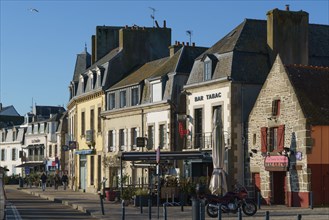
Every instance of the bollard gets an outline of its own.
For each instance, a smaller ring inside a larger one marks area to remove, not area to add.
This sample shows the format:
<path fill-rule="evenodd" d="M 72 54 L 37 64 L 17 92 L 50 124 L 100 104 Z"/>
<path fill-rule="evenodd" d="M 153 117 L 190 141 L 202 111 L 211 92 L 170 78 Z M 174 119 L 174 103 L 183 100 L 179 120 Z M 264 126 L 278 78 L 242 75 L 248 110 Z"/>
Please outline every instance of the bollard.
<path fill-rule="evenodd" d="M 218 205 L 218 220 L 222 220 L 222 205 L 220 202 Z"/>
<path fill-rule="evenodd" d="M 265 220 L 269 220 L 269 211 L 266 211 Z"/>
<path fill-rule="evenodd" d="M 183 213 L 184 209 L 184 193 L 182 193 L 181 192 L 180 197 L 181 210 Z"/>
<path fill-rule="evenodd" d="M 148 212 L 149 220 L 151 220 L 151 208 L 152 204 L 151 201 L 152 203 L 150 196 L 148 199 Z"/>
<path fill-rule="evenodd" d="M 297 220 L 301 220 L 302 219 L 302 215 L 300 214 L 297 215 Z"/>
<path fill-rule="evenodd" d="M 261 209 L 261 194 L 258 190 L 257 195 L 257 199 L 258 209 Z"/>
<path fill-rule="evenodd" d="M 199 220 L 200 215 L 199 211 L 200 213 L 200 204 L 199 199 L 195 198 L 193 198 L 192 201 L 192 220 Z"/>
<path fill-rule="evenodd" d="M 140 213 L 143 214 L 143 209 L 142 200 L 142 196 L 139 196 L 140 209 Z"/>
<path fill-rule="evenodd" d="M 125 220 L 125 204 L 123 199 L 122 202 L 122 220 Z"/>
<path fill-rule="evenodd" d="M 310 195 L 310 208 L 313 209 L 313 193 L 311 190 Z"/>
<path fill-rule="evenodd" d="M 239 207 L 238 210 L 238 220 L 242 220 L 242 214 L 241 207 Z"/>
<path fill-rule="evenodd" d="M 164 218 L 162 219 L 167 220 L 167 207 L 165 202 L 163 205 L 163 214 Z"/>
<path fill-rule="evenodd" d="M 100 202 L 102 214 L 103 216 L 105 214 L 104 211 L 103 197 L 100 191 L 98 191 L 99 196 L 100 198 Z"/>
<path fill-rule="evenodd" d="M 202 220 L 205 220 L 205 201 L 202 199 L 200 199 L 200 218 L 198 219 Z"/>

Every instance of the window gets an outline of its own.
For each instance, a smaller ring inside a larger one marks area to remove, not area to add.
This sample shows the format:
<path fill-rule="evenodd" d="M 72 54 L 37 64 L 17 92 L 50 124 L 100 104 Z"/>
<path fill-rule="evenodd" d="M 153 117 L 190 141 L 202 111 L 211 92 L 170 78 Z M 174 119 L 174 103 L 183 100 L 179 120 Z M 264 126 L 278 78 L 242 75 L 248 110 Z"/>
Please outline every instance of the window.
<path fill-rule="evenodd" d="M 58 150 L 57 145 L 54 145 L 55 151 L 55 157 L 59 156 L 58 155 Z M 40 151 L 40 153 L 41 153 L 41 152 Z"/>
<path fill-rule="evenodd" d="M 93 133 L 94 129 L 94 122 L 95 124 L 94 115 L 94 109 L 91 109 L 90 112 L 90 128 L 92 131 Z"/>
<path fill-rule="evenodd" d="M 160 148 L 164 148 L 164 147 L 166 143 L 166 126 L 164 124 L 160 124 L 162 125 L 159 125 L 159 144 Z"/>
<path fill-rule="evenodd" d="M 114 149 L 113 150 L 114 146 L 114 134 L 113 130 L 109 130 L 111 131 L 108 131 L 108 152 L 112 152 Z"/>
<path fill-rule="evenodd" d="M 115 93 L 111 93 L 110 95 L 109 93 L 109 110 L 111 110 L 115 108 Z"/>
<path fill-rule="evenodd" d="M 152 84 L 152 101 L 154 102 L 163 100 L 162 99 L 162 86 L 161 82 L 157 83 Z"/>
<path fill-rule="evenodd" d="M 268 151 L 271 152 L 276 151 L 278 150 L 277 141 L 277 129 L 279 128 L 275 127 L 274 127 L 269 129 L 269 133 L 268 138 L 269 138 L 268 145 L 269 143 L 268 147 Z"/>
<path fill-rule="evenodd" d="M 137 128 L 131 128 L 131 148 L 132 150 L 136 149 L 137 143 L 136 144 L 137 132 Z"/>
<path fill-rule="evenodd" d="M 85 134 L 85 112 L 82 112 L 81 115 L 81 135 L 84 136 Z"/>
<path fill-rule="evenodd" d="M 212 73 L 211 65 L 211 61 L 205 61 L 204 64 L 204 78 L 205 82 L 207 80 L 211 80 L 211 74 L 212 76 L 211 71 Z"/>
<path fill-rule="evenodd" d="M 279 116 L 280 112 L 280 100 L 273 100 L 272 103 L 272 116 Z"/>
<path fill-rule="evenodd" d="M 131 106 L 133 106 L 138 105 L 139 101 L 139 99 L 138 88 L 133 88 L 131 91 L 132 96 L 131 101 Z"/>
<path fill-rule="evenodd" d="M 261 151 L 262 153 L 271 152 L 281 152 L 284 148 L 284 138 L 285 126 L 283 125 L 279 125 L 281 126 L 268 128 L 266 127 L 262 127 L 261 130 Z"/>
<path fill-rule="evenodd" d="M 33 134 L 38 134 L 38 124 L 34 124 L 33 129 Z"/>
<path fill-rule="evenodd" d="M 13 148 L 12 151 L 12 161 L 15 161 L 17 159 L 17 155 L 16 152 L 17 152 L 16 148 Z"/>
<path fill-rule="evenodd" d="M 123 151 L 125 146 L 125 138 L 124 129 L 120 129 L 119 132 L 119 146 L 121 151 Z"/>
<path fill-rule="evenodd" d="M 203 133 L 202 134 L 203 130 L 202 126 L 203 122 L 203 113 L 202 115 L 203 109 L 201 108 L 199 109 L 195 109 L 194 114 L 195 121 L 194 128 L 195 137 L 194 138 L 194 146 L 195 148 L 202 147 L 202 143 L 203 143 L 202 139 Z"/>
<path fill-rule="evenodd" d="M 49 145 L 49 157 L 52 157 L 52 145 Z"/>
<path fill-rule="evenodd" d="M 101 132 L 101 107 L 98 107 L 98 121 L 97 126 L 98 124 L 97 128 L 98 132 Z"/>
<path fill-rule="evenodd" d="M 148 138 L 147 145 L 148 149 L 153 149 L 154 147 L 154 126 L 148 126 Z"/>
<path fill-rule="evenodd" d="M 94 167 L 95 169 L 94 160 L 94 156 L 90 156 L 90 165 L 91 163 L 90 170 L 90 185 L 94 185 Z"/>
<path fill-rule="evenodd" d="M 1 149 L 1 161 L 5 161 L 6 159 L 6 153 L 5 149 Z"/>
<path fill-rule="evenodd" d="M 120 108 L 126 107 L 126 91 L 120 91 Z"/>
<path fill-rule="evenodd" d="M 17 135 L 16 129 L 15 131 L 13 128 L 13 137 L 12 135 L 13 140 L 11 141 L 16 141 Z"/>
<path fill-rule="evenodd" d="M 28 134 L 32 134 L 32 125 L 29 125 L 27 131 Z"/>
<path fill-rule="evenodd" d="M 39 128 L 40 132 L 40 133 L 44 133 L 45 127 L 44 123 L 43 123 L 41 124 L 40 125 L 40 130 Z"/>

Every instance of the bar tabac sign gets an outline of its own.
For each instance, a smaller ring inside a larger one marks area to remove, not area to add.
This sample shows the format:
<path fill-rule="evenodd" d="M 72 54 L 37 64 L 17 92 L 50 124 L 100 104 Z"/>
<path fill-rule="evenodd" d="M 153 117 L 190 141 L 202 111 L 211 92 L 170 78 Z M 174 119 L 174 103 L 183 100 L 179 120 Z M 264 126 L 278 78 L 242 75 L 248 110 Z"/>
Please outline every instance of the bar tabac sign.
<path fill-rule="evenodd" d="M 289 158 L 285 156 L 266 156 L 264 162 L 265 170 L 268 171 L 288 171 L 289 167 Z"/>

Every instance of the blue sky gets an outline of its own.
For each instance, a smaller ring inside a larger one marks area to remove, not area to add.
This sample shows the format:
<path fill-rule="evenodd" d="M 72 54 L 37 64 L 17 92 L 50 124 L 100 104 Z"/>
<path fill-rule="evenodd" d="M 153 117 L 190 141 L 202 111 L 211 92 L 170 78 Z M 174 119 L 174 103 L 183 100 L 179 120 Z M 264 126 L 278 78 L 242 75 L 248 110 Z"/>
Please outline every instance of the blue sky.
<path fill-rule="evenodd" d="M 291 12 L 302 10 L 308 12 L 310 23 L 323 24 L 329 25 L 328 9 L 329 5 L 328 0 L 315 0 L 311 1 L 303 0 L 287 1 L 277 0 L 239 1 L 235 0 L 227 1 L 154 1 L 123 1 L 71 0 L 49 1 L 45 0 L 33 1 L 0 0 L 1 4 L 1 46 L 0 101 L 4 106 L 13 105 L 22 116 L 31 110 L 32 101 L 38 105 L 60 105 L 66 107 L 69 95 L 68 86 L 73 77 L 76 55 L 84 50 L 85 42 L 90 53 L 91 35 L 95 34 L 95 29 L 97 25 L 118 26 L 131 25 L 135 24 L 141 26 L 154 26 L 151 17 L 152 11 L 150 7 L 155 8 L 155 18 L 161 27 L 165 19 L 168 27 L 172 29 L 172 41 L 189 41 L 186 30 L 193 30 L 192 41 L 198 46 L 210 47 L 246 18 L 259 19 L 265 20 L 267 11 L 277 8 L 285 11 L 285 5 L 289 3 Z M 40 12 L 31 12 L 31 8 L 36 8 Z"/>

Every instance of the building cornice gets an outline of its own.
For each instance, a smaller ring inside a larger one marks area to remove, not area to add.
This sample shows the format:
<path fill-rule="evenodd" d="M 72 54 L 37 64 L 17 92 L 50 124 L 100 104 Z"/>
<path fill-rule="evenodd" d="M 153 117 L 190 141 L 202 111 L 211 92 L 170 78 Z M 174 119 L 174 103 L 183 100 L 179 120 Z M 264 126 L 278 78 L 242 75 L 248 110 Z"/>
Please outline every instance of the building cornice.
<path fill-rule="evenodd" d="M 89 101 L 97 98 L 105 94 L 106 93 L 102 90 L 94 91 L 82 94 L 83 95 L 76 96 L 71 99 L 67 105 L 68 110 L 69 109 L 73 108 L 73 106 L 79 104 L 83 102 Z"/>

